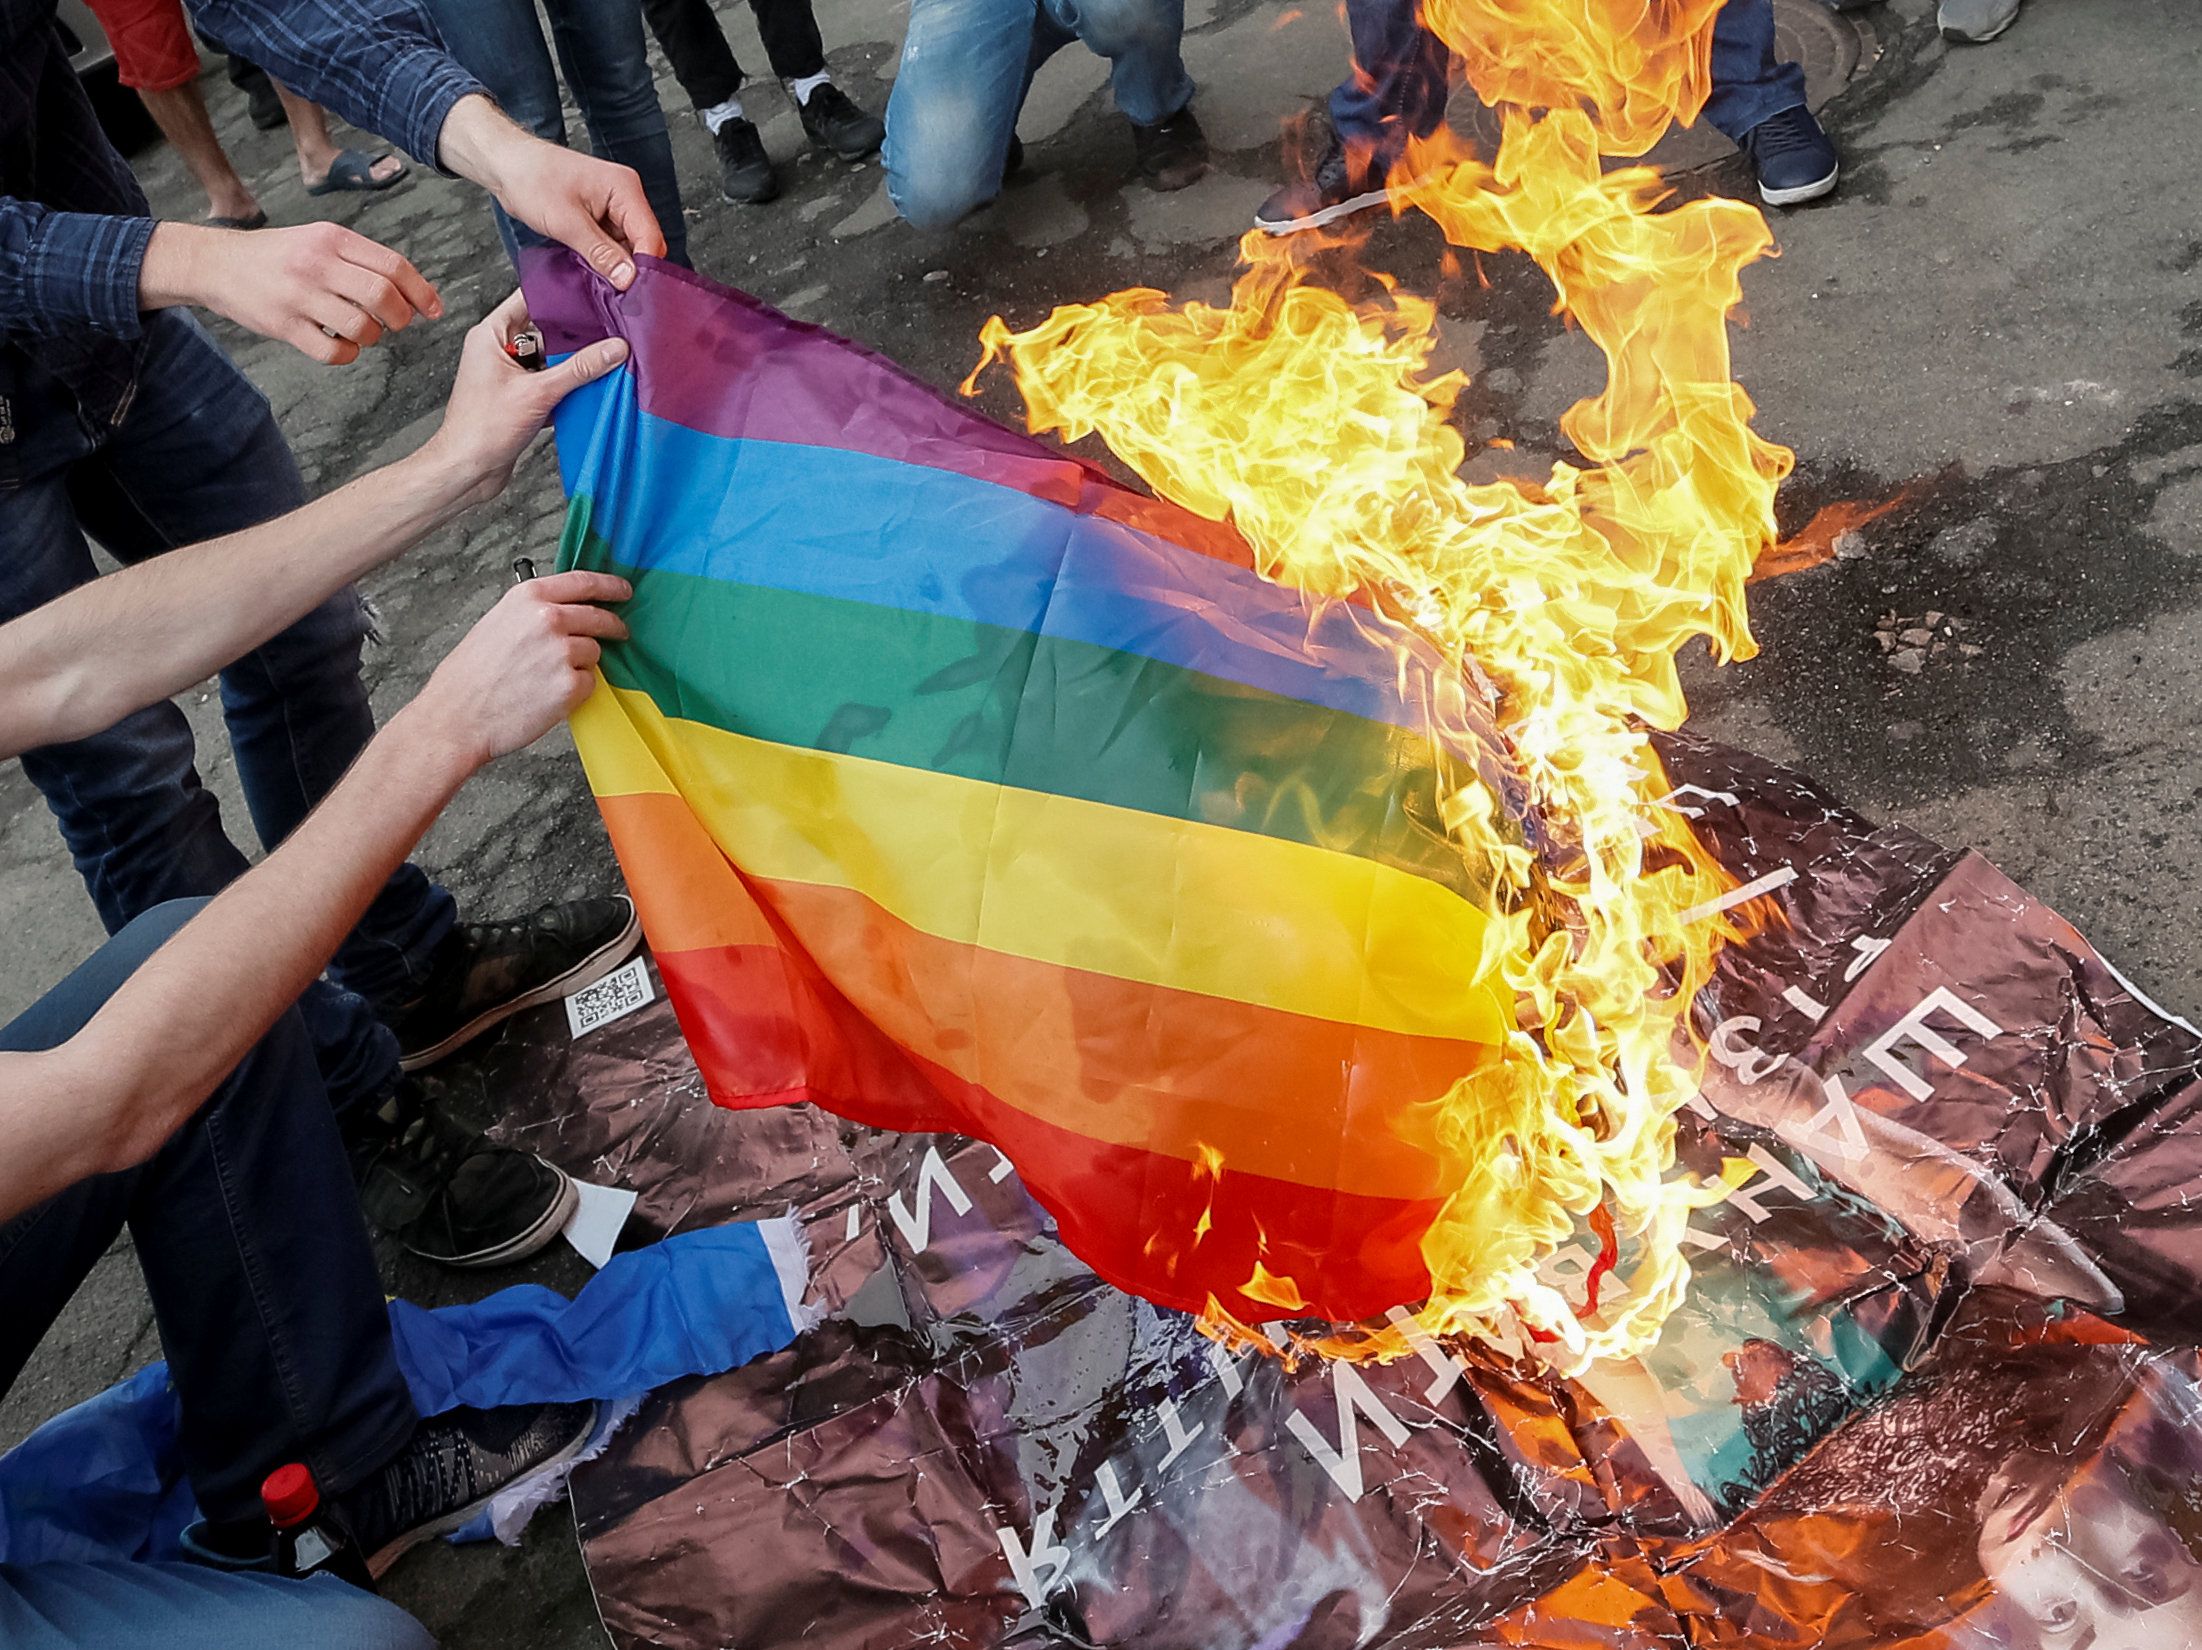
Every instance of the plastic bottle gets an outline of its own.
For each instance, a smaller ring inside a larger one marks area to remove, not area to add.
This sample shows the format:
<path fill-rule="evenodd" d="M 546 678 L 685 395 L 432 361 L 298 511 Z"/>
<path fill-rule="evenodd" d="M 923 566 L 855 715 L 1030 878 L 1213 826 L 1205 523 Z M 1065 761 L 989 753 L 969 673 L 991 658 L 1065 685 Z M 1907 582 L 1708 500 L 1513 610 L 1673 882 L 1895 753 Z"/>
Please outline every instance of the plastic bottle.
<path fill-rule="evenodd" d="M 321 1494 L 310 1470 L 301 1463 L 290 1463 L 269 1474 L 262 1486 L 263 1505 L 275 1531 L 277 1572 L 295 1577 L 324 1572 L 368 1591 L 375 1587 L 365 1559 L 334 1519 L 322 1514 Z"/>

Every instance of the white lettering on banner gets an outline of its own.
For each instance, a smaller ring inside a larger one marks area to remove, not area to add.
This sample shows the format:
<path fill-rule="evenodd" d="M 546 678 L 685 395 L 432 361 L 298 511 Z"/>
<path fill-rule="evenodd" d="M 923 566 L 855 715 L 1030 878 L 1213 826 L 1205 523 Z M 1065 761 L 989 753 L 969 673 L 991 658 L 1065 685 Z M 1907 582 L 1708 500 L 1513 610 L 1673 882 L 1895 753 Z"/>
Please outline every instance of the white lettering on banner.
<path fill-rule="evenodd" d="M 1753 1145 L 1746 1154 L 1747 1158 L 1769 1182 L 1786 1190 L 1801 1200 L 1808 1200 L 1812 1195 L 1809 1187 L 1784 1164 L 1761 1145 Z M 1741 1210 L 1753 1224 L 1761 1224 L 1771 1216 L 1749 1183 L 1728 1193 L 1726 1203 Z"/>
<path fill-rule="evenodd" d="M 1890 948 L 1892 940 L 1867 936 L 1856 936 L 1850 943 L 1855 956 L 1846 968 L 1843 978 L 1846 983 L 1853 981 L 1868 967 Z"/>
<path fill-rule="evenodd" d="M 1812 1189 L 1800 1178 L 1762 1145 L 1753 1145 L 1746 1154 L 1747 1160 L 1754 1164 L 1770 1181 L 1786 1190 L 1801 1201 L 1809 1201 L 1813 1195 Z"/>
<path fill-rule="evenodd" d="M 1731 807 L 1740 806 L 1740 798 L 1733 792 L 1709 790 L 1692 784 L 1685 784 L 1677 787 L 1658 800 L 1659 805 L 1667 807 L 1689 818 L 1701 818 L 1707 810 L 1682 804 L 1678 799 L 1686 796 L 1694 797 L 1709 803 L 1721 803 Z"/>
<path fill-rule="evenodd" d="M 1796 880 L 1799 873 L 1794 866 L 1785 866 L 1750 881 L 1717 898 L 1688 908 L 1679 913 L 1677 920 L 1685 926 L 1706 919 L 1783 888 Z"/>
<path fill-rule="evenodd" d="M 1359 1501 L 1365 1489 L 1360 1450 L 1359 1418 L 1365 1416 L 1395 1448 L 1403 1447 L 1409 1440 L 1408 1430 L 1371 1390 L 1353 1365 L 1333 1362 L 1328 1367 L 1337 1402 L 1339 1442 L 1335 1450 L 1306 1415 L 1295 1409 L 1286 1425 L 1349 1501 Z"/>
<path fill-rule="evenodd" d="M 1837 1130 L 1837 1138 L 1832 1144 L 1833 1151 L 1845 1162 L 1857 1162 L 1864 1159 L 1869 1149 L 1864 1129 L 1840 1076 L 1828 1076 L 1820 1080 L 1826 1102 L 1807 1122 L 1798 1135 L 1799 1140 L 1808 1140 L 1825 1132 L 1832 1121 Z"/>
<path fill-rule="evenodd" d="M 1158 1464 L 1158 1470 L 1166 1468 L 1194 1442 L 1197 1433 L 1183 1425 L 1176 1406 L 1172 1400 L 1165 1398 L 1157 1403 L 1157 1413 L 1171 1446 Z"/>
<path fill-rule="evenodd" d="M 1728 1240 L 1719 1235 L 1706 1232 L 1694 1226 L 1686 1226 L 1681 1235 L 1682 1241 L 1701 1251 L 1712 1251 L 1724 1248 Z M 1732 1193 L 1729 1202 L 1737 1201 Z M 1763 1218 L 1764 1211 L 1761 1209 L 1759 1218 Z"/>
<path fill-rule="evenodd" d="M 913 1250 L 921 1251 L 929 1247 L 935 1192 L 945 1198 L 954 1213 L 960 1216 L 969 1214 L 973 1206 L 971 1199 L 949 1169 L 936 1146 L 929 1146 L 921 1164 L 915 1194 L 917 1207 L 913 1210 L 905 1206 L 899 1193 L 890 1193 L 886 1200 L 887 1210 L 897 1229 Z"/>
<path fill-rule="evenodd" d="M 1014 1583 L 1034 1609 L 1041 1607 L 1060 1581 L 1071 1557 L 1069 1547 L 1054 1542 L 1055 1509 L 1051 1507 L 1036 1516 L 1029 1551 L 1011 1527 L 1003 1526 L 998 1529 L 998 1537 L 1010 1566 Z"/>
<path fill-rule="evenodd" d="M 1230 1397 L 1236 1398 L 1243 1392 L 1245 1383 L 1234 1359 L 1221 1345 L 1211 1342 L 1206 1349 L 1208 1361 Z"/>
<path fill-rule="evenodd" d="M 1896 1043 L 1909 1039 L 1950 1070 L 1958 1069 L 1966 1063 L 1966 1056 L 1925 1022 L 1937 1010 L 1988 1040 L 2003 1034 L 2001 1027 L 1943 986 L 1937 988 L 1864 1050 L 1864 1057 L 1916 1100 L 1930 1099 L 1933 1086 L 1893 1056 Z"/>
<path fill-rule="evenodd" d="M 1444 1399 L 1461 1379 L 1462 1369 L 1416 1321 L 1403 1307 L 1394 1306 L 1387 1311 L 1387 1320 L 1399 1331 L 1410 1347 L 1432 1372 L 1433 1378 L 1424 1391 L 1425 1401 L 1434 1407 Z"/>
<path fill-rule="evenodd" d="M 998 1184 L 1014 1173 L 1014 1166 L 1008 1158 L 997 1150 L 997 1163 L 989 1173 L 990 1182 Z"/>
<path fill-rule="evenodd" d="M 1109 1516 L 1094 1530 L 1096 1538 L 1106 1535 L 1111 1528 L 1140 1504 L 1144 1498 L 1144 1490 L 1135 1490 L 1128 1498 L 1123 1494 L 1112 1465 L 1104 1463 L 1096 1471 L 1095 1480 L 1101 1492 Z"/>
<path fill-rule="evenodd" d="M 1826 1015 L 1828 1008 L 1795 985 L 1784 987 L 1783 999 L 1808 1018 L 1816 1022 Z"/>
<path fill-rule="evenodd" d="M 1789 1056 L 1769 1057 L 1750 1043 L 1737 1043 L 1737 1035 L 1757 1032 L 1763 1023 L 1757 1016 L 1743 1015 L 1725 1020 L 1715 1027 L 1707 1045 L 1715 1060 L 1735 1073 L 1739 1081 L 1747 1087 L 1756 1084 L 1788 1061 Z"/>

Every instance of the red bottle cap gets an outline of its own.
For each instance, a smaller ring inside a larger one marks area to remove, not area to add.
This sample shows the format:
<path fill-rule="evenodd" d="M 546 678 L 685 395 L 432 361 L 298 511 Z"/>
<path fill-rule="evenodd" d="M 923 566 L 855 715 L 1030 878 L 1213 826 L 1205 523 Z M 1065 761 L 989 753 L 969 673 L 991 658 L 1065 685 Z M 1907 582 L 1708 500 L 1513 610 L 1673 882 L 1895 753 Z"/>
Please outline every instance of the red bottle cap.
<path fill-rule="evenodd" d="M 281 1530 L 302 1524 L 318 1510 L 320 1499 L 318 1488 L 309 1469 L 303 1463 L 289 1463 L 267 1475 L 262 1488 L 263 1503 L 271 1523 Z"/>

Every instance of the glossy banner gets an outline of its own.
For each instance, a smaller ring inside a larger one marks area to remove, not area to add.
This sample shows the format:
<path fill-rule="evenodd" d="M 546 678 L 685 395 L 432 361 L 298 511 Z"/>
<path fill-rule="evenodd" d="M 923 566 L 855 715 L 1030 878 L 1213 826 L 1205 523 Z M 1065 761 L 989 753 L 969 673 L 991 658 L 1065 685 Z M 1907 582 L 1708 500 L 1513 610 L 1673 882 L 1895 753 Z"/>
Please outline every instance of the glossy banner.
<path fill-rule="evenodd" d="M 1729 1203 L 1696 1219 L 1693 1291 L 1652 1356 L 1558 1381 L 1513 1348 L 1428 1345 L 1389 1367 L 1221 1354 L 1183 1316 L 1118 1292 L 1079 1262 L 997 1149 L 964 1137 L 890 1135 L 804 1107 L 735 1112 L 713 1106 L 662 1003 L 574 1042 L 555 1008 L 513 1024 L 490 1079 L 542 1109 L 507 1126 L 570 1170 L 637 1187 L 643 1235 L 796 1209 L 827 1321 L 747 1368 L 663 1389 L 574 1487 L 585 1552 L 607 1626 L 621 1647 L 1119 1646 L 1147 1650 L 1540 1647 L 1574 1650 L 2173 1650 L 2202 1638 L 2202 1036 L 2147 1001 L 2064 922 L 1981 860 L 1860 819 L 1803 779 L 1739 753 L 1676 740 L 1665 747 L 1681 805 L 1738 878 L 1771 886 L 1788 920 L 1726 963 L 1700 1004 L 1718 1056 L 1686 1135 L 1692 1157 L 1745 1156 L 1759 1172 Z"/>

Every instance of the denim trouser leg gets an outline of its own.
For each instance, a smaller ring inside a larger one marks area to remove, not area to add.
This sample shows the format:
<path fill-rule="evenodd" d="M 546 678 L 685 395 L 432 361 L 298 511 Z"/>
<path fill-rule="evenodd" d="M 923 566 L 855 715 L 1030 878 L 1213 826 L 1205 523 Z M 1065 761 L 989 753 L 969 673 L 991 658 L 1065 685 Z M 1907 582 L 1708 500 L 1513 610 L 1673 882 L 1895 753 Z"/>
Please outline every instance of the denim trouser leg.
<path fill-rule="evenodd" d="M 216 1520 L 253 1516 L 263 1476 L 286 1461 L 303 1460 L 331 1494 L 349 1488 L 394 1455 L 418 1420 L 393 1354 L 386 1307 L 343 1148 L 303 1024 L 287 1012 L 188 1122 L 147 1164 L 81 1182 L 0 1227 L 0 1390 L 13 1379 L 83 1278 L 126 1223 L 133 1235 L 179 1398 L 182 1451 L 201 1509 Z M 0 1049 L 51 1049 L 75 1034 L 202 902 L 171 902 L 138 919 L 0 1034 Z"/>
<path fill-rule="evenodd" d="M 121 425 L 94 441 L 59 399 L 37 409 L 42 443 L 69 424 L 76 438 L 0 496 L 0 620 L 28 611 L 97 576 L 86 532 L 126 563 L 265 521 L 302 502 L 300 479 L 264 399 L 186 314 L 166 310 L 149 321 L 150 345 L 136 398 Z M 24 769 L 45 794 L 110 933 L 163 900 L 215 893 L 245 868 L 194 768 L 191 733 L 180 711 L 165 702 L 130 715 L 101 735 L 25 754 Z M 363 612 L 347 590 L 223 672 L 223 703 L 243 788 L 262 841 L 272 846 L 292 830 L 367 742 L 373 725 L 358 667 Z M 449 895 L 409 865 L 396 873 L 334 961 L 330 974 L 348 990 L 317 986 L 300 1002 L 338 1106 L 385 1092 L 396 1077 L 396 1043 L 355 991 L 387 1006 L 409 997 L 456 918 Z"/>
<path fill-rule="evenodd" d="M 436 1650 L 426 1629 L 392 1603 L 323 1574 L 300 1579 L 216 1571 L 192 1564 L 107 1561 L 0 1567 L 0 1643 L 14 1650 L 305 1650 Z"/>
<path fill-rule="evenodd" d="M 1429 136 L 1444 120 L 1449 91 L 1449 54 L 1440 39 L 1420 25 L 1418 0 L 1347 0 L 1346 16 L 1353 47 L 1353 74 L 1332 92 L 1329 105 L 1333 128 L 1350 155 L 1375 157 L 1387 171 L 1412 138 Z"/>
<path fill-rule="evenodd" d="M 632 0 L 547 0 L 560 63 L 598 155 L 636 170 L 666 239 L 669 259 L 684 266 L 689 263 L 683 216 L 668 129 L 649 67 L 639 6 Z M 533 0 L 428 0 L 428 8 L 451 54 L 482 81 L 512 120 L 550 142 L 566 142 L 558 81 Z M 516 262 L 518 246 L 545 244 L 541 236 L 495 209 L 501 237 Z"/>
<path fill-rule="evenodd" d="M 1715 19 L 1711 59 L 1712 90 L 1704 109 L 1704 120 L 1738 144 L 1749 132 L 1771 116 L 1807 104 L 1805 80 L 1801 65 L 1775 61 L 1775 22 L 1771 0 L 1727 0 Z"/>
<path fill-rule="evenodd" d="M 890 197 L 903 219 L 921 228 L 944 227 L 994 198 L 1031 76 L 1053 52 L 1076 39 L 1110 61 L 1112 93 L 1120 111 L 1138 124 L 1155 125 L 1185 108 L 1195 89 L 1181 56 L 1183 0 L 912 0 L 910 21 L 886 116 L 887 134 L 883 154 Z"/>

